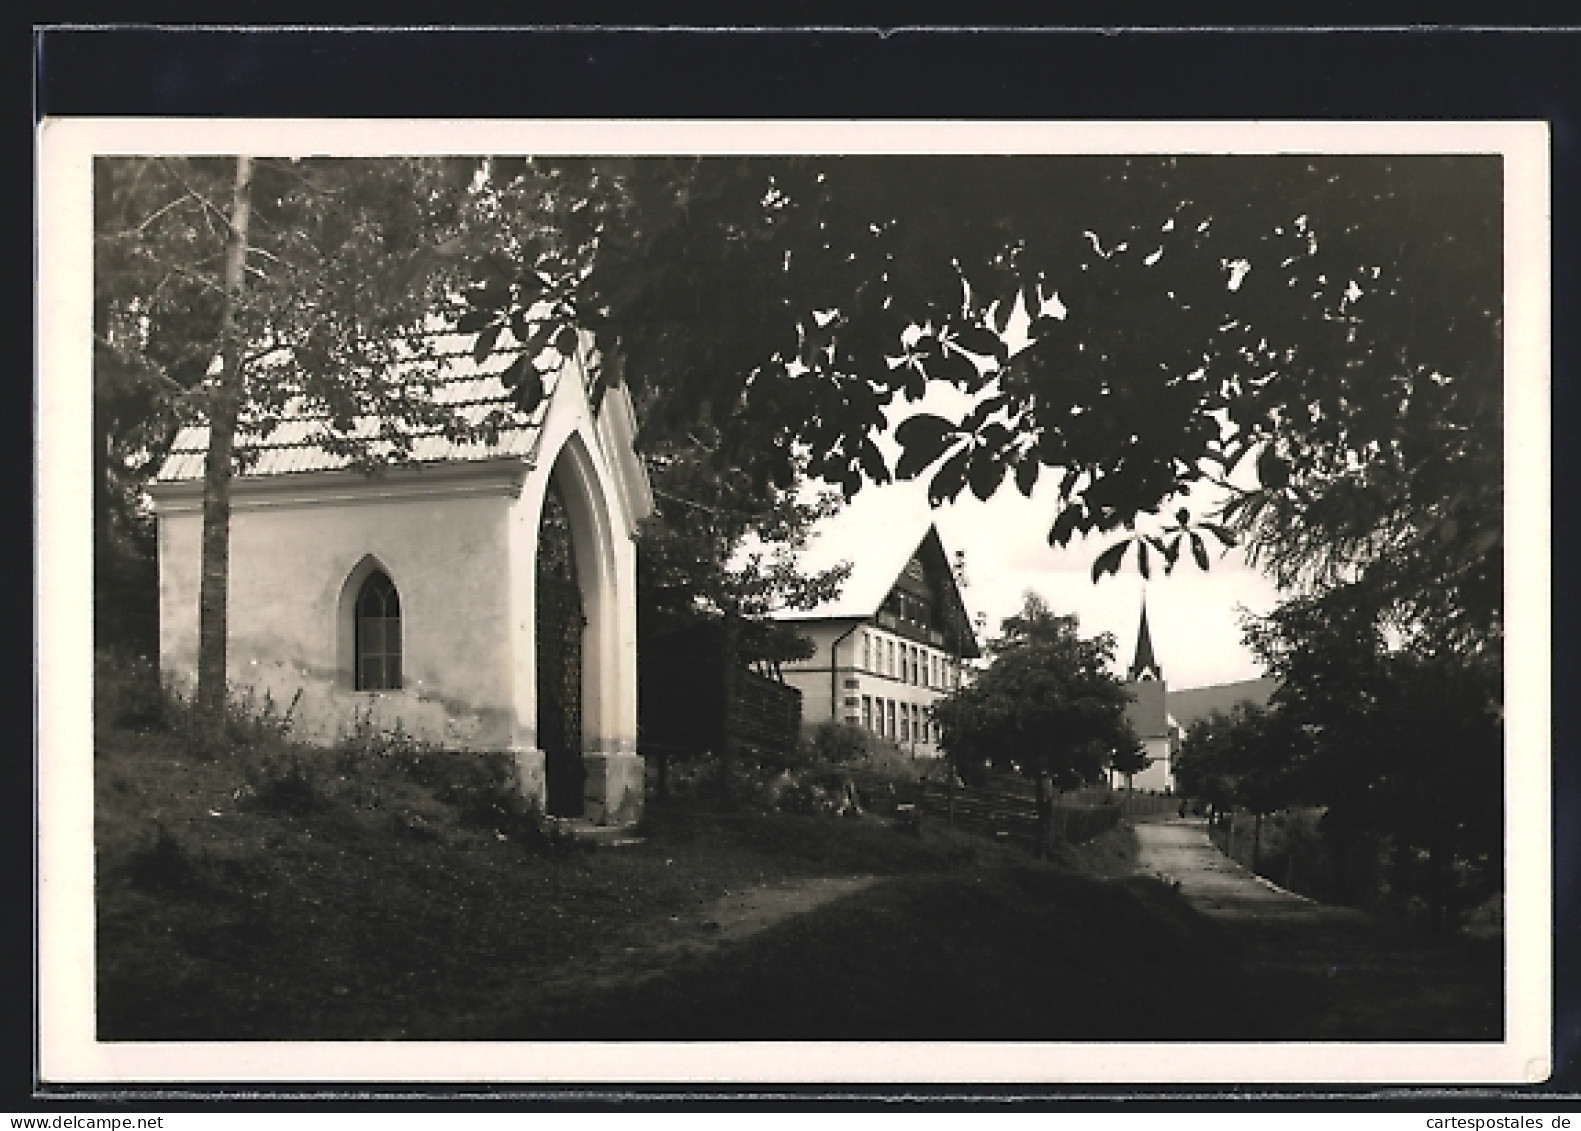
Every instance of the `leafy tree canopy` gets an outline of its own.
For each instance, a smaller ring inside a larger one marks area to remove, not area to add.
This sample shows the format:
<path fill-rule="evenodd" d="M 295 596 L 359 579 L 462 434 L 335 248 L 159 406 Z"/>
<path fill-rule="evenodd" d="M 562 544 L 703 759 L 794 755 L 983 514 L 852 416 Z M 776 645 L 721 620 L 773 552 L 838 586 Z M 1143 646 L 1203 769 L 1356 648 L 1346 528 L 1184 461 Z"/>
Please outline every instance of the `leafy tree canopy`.
<path fill-rule="evenodd" d="M 607 376 L 650 391 L 649 428 L 669 432 L 703 414 L 720 430 L 719 459 L 787 486 L 798 464 L 851 495 L 865 483 L 928 475 L 932 498 L 988 497 L 1009 481 L 1028 494 L 1044 474 L 1059 476 L 1050 542 L 1135 527 L 1168 512 L 1174 523 L 1129 538 L 1098 559 L 1094 575 L 1119 568 L 1128 551 L 1144 574 L 1241 535 L 1280 581 L 1367 577 L 1403 619 L 1437 612 L 1445 635 L 1474 645 L 1496 637 L 1500 364 L 1500 162 L 1482 156 L 881 157 L 497 159 L 474 203 L 498 221 L 476 271 L 468 325 L 486 336 L 511 328 L 540 343 L 574 323 L 593 329 L 610 356 Z M 936 382 L 966 392 L 972 407 L 950 416 L 906 410 Z M 1175 504 L 1184 489 L 1215 483 L 1232 498 L 1227 514 L 1195 516 Z M 873 438 L 894 423 L 902 454 L 891 468 Z M 524 367 L 523 397 L 537 395 Z M 1442 583 L 1424 597 L 1423 577 Z"/>
<path fill-rule="evenodd" d="M 1215 710 L 1189 727 L 1173 767 L 1182 792 L 1221 807 L 1245 807 L 1259 813 L 1270 812 L 1291 802 L 1295 795 L 1289 777 L 1305 751 L 1307 735 L 1291 723 L 1289 717 L 1261 706 L 1243 701 L 1226 712 Z"/>
<path fill-rule="evenodd" d="M 426 331 L 457 285 L 434 250 L 457 233 L 470 166 L 437 159 L 319 159 L 254 161 L 244 283 L 236 298 L 236 333 L 243 346 L 242 422 L 267 430 L 288 404 L 324 414 L 330 446 L 340 445 L 364 462 L 401 457 L 410 447 L 408 424 L 452 425 L 451 414 L 438 412 L 422 398 L 441 341 Z M 235 158 L 159 157 L 98 158 L 95 165 L 95 385 L 98 404 L 107 409 L 99 424 L 131 475 L 146 474 L 164 451 L 158 440 L 187 419 L 202 418 L 212 389 L 225 293 L 221 269 L 230 222 L 230 190 Z M 359 443 L 353 424 L 358 416 L 386 422 L 379 444 Z"/>
<path fill-rule="evenodd" d="M 811 643 L 789 626 L 773 620 L 772 613 L 788 609 L 809 609 L 836 596 L 850 569 L 849 564 L 804 574 L 796 559 L 816 522 L 838 508 L 839 497 L 826 493 L 802 501 L 796 491 L 756 485 L 742 470 L 716 468 L 709 459 L 707 441 L 694 435 L 689 443 L 667 443 L 647 459 L 655 494 L 655 513 L 644 526 L 638 553 L 640 618 L 645 633 L 665 634 L 726 617 L 740 620 L 739 638 L 733 641 L 739 661 L 776 669 L 779 664 L 811 655 Z"/>
<path fill-rule="evenodd" d="M 1396 836 L 1403 843 L 1442 855 L 1485 860 L 1498 857 L 1503 825 L 1502 665 L 1494 659 L 1472 661 L 1449 649 L 1433 652 L 1401 646 L 1365 607 L 1357 607 L 1348 591 L 1293 598 L 1248 628 L 1248 640 L 1267 669 L 1281 682 L 1272 703 L 1284 729 L 1298 729 L 1306 739 L 1299 758 L 1284 759 L 1290 795 L 1301 802 L 1327 805 L 1334 825 Z"/>
<path fill-rule="evenodd" d="M 1059 787 L 1070 787 L 1097 780 L 1116 752 L 1131 752 L 1139 743 L 1124 715 L 1130 694 L 1111 672 L 1115 643 L 1109 633 L 1086 639 L 1079 635 L 1076 617 L 1055 615 L 1041 598 L 1029 592 L 1019 613 L 1002 621 L 1000 636 L 988 644 L 990 663 L 976 678 L 937 701 L 930 710 L 940 729 L 941 742 L 961 768 L 987 764 L 1008 768 L 1014 765 L 1030 775 L 1047 770 Z"/>

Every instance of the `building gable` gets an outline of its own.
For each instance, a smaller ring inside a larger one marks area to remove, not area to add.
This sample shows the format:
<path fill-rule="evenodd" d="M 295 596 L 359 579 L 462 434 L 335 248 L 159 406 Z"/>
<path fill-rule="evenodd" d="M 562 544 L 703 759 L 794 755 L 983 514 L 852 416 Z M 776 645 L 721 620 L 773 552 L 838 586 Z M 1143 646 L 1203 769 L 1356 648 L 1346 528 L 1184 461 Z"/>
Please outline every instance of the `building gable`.
<path fill-rule="evenodd" d="M 802 567 L 808 571 L 846 562 L 852 567 L 839 596 L 811 610 L 791 610 L 776 614 L 779 621 L 794 622 L 837 620 L 853 622 L 868 621 L 966 658 L 975 658 L 981 654 L 959 586 L 936 527 L 931 523 L 917 543 L 890 542 L 877 551 L 854 557 L 822 544 L 801 558 Z"/>
<path fill-rule="evenodd" d="M 880 626 L 967 658 L 976 658 L 980 653 L 956 579 L 935 526 L 930 526 L 924 537 L 896 575 L 874 618 Z"/>

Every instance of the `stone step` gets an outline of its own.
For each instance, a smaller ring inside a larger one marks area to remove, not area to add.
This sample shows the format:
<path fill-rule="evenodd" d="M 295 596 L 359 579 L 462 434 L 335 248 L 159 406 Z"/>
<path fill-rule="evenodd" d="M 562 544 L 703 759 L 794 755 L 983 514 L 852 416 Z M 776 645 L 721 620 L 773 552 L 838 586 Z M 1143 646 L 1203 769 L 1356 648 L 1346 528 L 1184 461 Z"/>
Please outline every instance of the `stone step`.
<path fill-rule="evenodd" d="M 599 847 L 623 847 L 644 843 L 645 838 L 636 835 L 634 824 L 598 825 L 584 817 L 568 818 L 547 818 L 551 826 L 567 833 L 577 841 Z"/>

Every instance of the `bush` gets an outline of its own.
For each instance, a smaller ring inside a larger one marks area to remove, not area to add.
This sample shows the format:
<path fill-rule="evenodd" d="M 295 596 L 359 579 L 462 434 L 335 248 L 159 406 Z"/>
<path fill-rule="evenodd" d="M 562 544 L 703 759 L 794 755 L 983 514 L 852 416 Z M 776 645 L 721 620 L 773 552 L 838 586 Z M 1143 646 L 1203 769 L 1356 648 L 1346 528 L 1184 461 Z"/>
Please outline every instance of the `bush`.
<path fill-rule="evenodd" d="M 822 763 L 828 765 L 846 765 L 866 758 L 869 752 L 869 734 L 864 730 L 830 720 L 819 723 L 809 738 L 804 738 L 803 746 L 810 746 L 807 763 Z"/>
<path fill-rule="evenodd" d="M 1121 811 L 1118 804 L 1111 802 L 1093 807 L 1059 807 L 1055 809 L 1054 822 L 1057 838 L 1072 844 L 1084 843 L 1116 827 L 1120 821 Z"/>
<path fill-rule="evenodd" d="M 171 697 L 161 684 L 157 667 L 147 656 L 100 653 L 95 656 L 96 709 L 115 727 L 143 731 L 168 729 L 171 721 Z"/>
<path fill-rule="evenodd" d="M 141 731 L 160 730 L 179 735 L 188 754 L 209 759 L 234 751 L 277 748 L 288 741 L 300 692 L 282 709 L 267 692 L 260 699 L 252 689 L 229 689 L 221 718 L 213 725 L 199 716 L 192 698 L 161 682 L 156 663 L 147 656 L 106 651 L 94 653 L 95 714 L 114 727 Z"/>
<path fill-rule="evenodd" d="M 773 809 L 781 812 L 847 815 L 858 815 L 863 811 L 855 785 L 848 775 L 823 770 L 819 772 L 805 772 L 799 775 L 787 775 L 774 800 Z"/>
<path fill-rule="evenodd" d="M 198 886 L 201 880 L 200 869 L 186 847 L 161 823 L 156 822 L 151 839 L 128 853 L 125 864 L 127 876 L 133 885 L 151 891 L 182 891 Z"/>
<path fill-rule="evenodd" d="M 238 800 L 255 811 L 285 816 L 305 816 L 325 809 L 336 790 L 326 778 L 328 768 L 322 760 L 293 749 L 269 754 L 246 767 L 243 787 L 238 792 Z"/>

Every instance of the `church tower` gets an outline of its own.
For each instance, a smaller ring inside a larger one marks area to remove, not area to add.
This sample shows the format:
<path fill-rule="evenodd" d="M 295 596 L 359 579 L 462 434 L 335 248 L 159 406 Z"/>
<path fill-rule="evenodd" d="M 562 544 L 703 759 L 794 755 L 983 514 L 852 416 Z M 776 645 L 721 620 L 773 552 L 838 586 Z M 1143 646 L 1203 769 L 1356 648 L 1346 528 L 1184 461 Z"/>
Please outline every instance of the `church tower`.
<path fill-rule="evenodd" d="M 1135 657 L 1128 673 L 1128 680 L 1135 682 L 1149 680 L 1164 681 L 1163 672 L 1155 657 L 1150 632 L 1144 595 L 1141 613 Z"/>
<path fill-rule="evenodd" d="M 1173 789 L 1173 771 L 1171 755 L 1170 724 L 1167 708 L 1167 686 L 1162 668 L 1154 652 L 1144 595 L 1134 658 L 1128 671 L 1125 686 L 1132 700 L 1126 712 L 1151 761 L 1145 769 L 1133 775 L 1127 784 L 1132 788 L 1165 792 Z"/>

